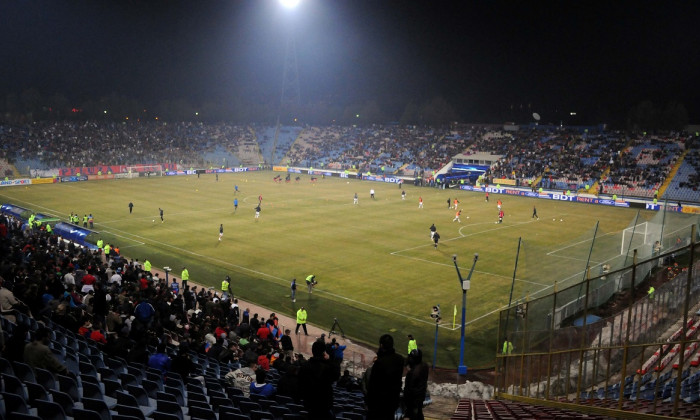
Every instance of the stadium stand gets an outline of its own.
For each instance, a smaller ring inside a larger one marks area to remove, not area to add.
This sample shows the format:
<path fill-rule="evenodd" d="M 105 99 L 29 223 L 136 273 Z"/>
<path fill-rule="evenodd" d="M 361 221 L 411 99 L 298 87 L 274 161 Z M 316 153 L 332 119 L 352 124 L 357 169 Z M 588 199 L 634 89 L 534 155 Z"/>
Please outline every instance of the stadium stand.
<path fill-rule="evenodd" d="M 514 179 L 521 185 L 610 195 L 654 198 L 667 183 L 662 199 L 698 202 L 698 143 L 693 136 L 676 133 L 656 135 L 543 126 L 524 127 L 517 131 L 506 131 L 496 126 L 459 126 L 449 129 L 393 125 L 366 127 L 315 127 L 242 125 L 193 123 L 168 123 L 155 121 L 103 122 L 52 121 L 18 126 L 0 125 L 0 141 L 4 158 L 22 173 L 30 176 L 63 167 L 86 167 L 102 165 L 177 164 L 185 168 L 229 167 L 263 164 L 321 168 L 414 176 L 424 174 L 427 182 L 457 154 L 488 153 L 503 156 L 486 175 L 486 179 Z M 7 176 L 15 175 L 10 164 L 0 167 Z M 600 185 L 599 191 L 590 190 L 593 185 Z"/>

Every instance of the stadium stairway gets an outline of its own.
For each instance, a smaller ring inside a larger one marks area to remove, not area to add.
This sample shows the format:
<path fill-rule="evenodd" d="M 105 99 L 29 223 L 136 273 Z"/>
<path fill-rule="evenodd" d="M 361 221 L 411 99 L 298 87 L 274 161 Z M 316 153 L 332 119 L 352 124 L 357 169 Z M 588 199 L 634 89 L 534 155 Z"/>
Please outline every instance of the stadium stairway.
<path fill-rule="evenodd" d="M 669 173 L 664 180 L 661 186 L 659 187 L 657 196 L 662 198 L 666 190 L 671 183 L 673 179 L 676 175 L 683 162 L 685 157 L 689 150 L 684 150 L 682 154 L 679 157 L 679 158 L 671 169 Z"/>
<path fill-rule="evenodd" d="M 304 140 L 304 135 L 307 130 L 306 129 L 302 129 L 296 137 L 290 146 L 285 155 L 284 155 L 279 163 L 279 165 L 284 166 L 286 166 L 289 159 L 289 154 L 293 151 L 296 144 L 299 143 L 306 143 Z"/>
<path fill-rule="evenodd" d="M 410 165 L 410 163 L 405 163 L 394 172 L 400 175 L 404 169 Z"/>
<path fill-rule="evenodd" d="M 533 181 L 532 186 L 532 187 L 536 187 L 541 181 L 543 177 L 543 175 L 540 175 Z"/>
<path fill-rule="evenodd" d="M 9 163 L 8 161 L 4 159 L 0 159 L 0 178 L 4 178 L 6 176 L 10 176 L 6 175 L 6 171 L 11 171 L 12 175 L 11 175 L 14 179 L 20 177 L 20 173 L 19 172 L 14 165 Z"/>

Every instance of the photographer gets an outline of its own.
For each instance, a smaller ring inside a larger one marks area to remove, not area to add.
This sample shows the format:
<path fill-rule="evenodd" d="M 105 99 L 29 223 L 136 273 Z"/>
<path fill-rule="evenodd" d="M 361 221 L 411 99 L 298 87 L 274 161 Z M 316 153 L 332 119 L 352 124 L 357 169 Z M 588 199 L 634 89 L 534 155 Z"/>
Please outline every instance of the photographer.
<path fill-rule="evenodd" d="M 307 288 L 309 293 L 312 293 L 313 288 L 319 283 L 316 281 L 315 280 L 315 275 L 308 275 L 306 279 Z"/>

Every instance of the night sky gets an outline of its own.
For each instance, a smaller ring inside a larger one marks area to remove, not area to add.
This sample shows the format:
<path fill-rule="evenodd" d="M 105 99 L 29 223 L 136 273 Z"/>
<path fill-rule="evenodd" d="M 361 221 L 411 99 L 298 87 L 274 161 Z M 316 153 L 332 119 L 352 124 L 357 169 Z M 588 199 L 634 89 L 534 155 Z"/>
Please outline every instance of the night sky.
<path fill-rule="evenodd" d="M 633 105 L 647 99 L 660 107 L 672 100 L 686 105 L 691 123 L 700 123 L 700 30 L 698 24 L 700 1 L 540 1 L 304 0 L 295 11 L 283 10 L 276 0 L 111 0 L 1 0 L 0 5 L 0 97 L 35 86 L 46 96 L 59 92 L 76 103 L 115 93 L 153 104 L 164 99 L 183 98 L 195 104 L 241 96 L 264 102 L 279 99 L 287 35 L 292 33 L 296 41 L 301 100 L 345 105 L 373 100 L 398 115 L 407 102 L 423 103 L 439 95 L 452 105 L 464 122 L 499 122 L 526 118 L 533 112 L 541 113 L 543 122 L 557 122 L 574 110 L 581 122 L 594 123 L 618 119 Z"/>

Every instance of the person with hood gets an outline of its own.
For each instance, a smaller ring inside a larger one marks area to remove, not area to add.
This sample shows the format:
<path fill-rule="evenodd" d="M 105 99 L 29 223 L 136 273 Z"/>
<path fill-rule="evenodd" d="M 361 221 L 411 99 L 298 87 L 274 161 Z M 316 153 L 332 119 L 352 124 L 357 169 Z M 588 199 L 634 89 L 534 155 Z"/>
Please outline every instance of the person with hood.
<path fill-rule="evenodd" d="M 300 393 L 304 402 L 304 406 L 308 413 L 308 418 L 317 419 L 333 419 L 333 383 L 339 379 L 339 375 L 327 356 L 324 342 L 319 341 L 315 341 L 312 346 L 312 357 L 305 363 L 301 367 L 298 376 Z"/>
<path fill-rule="evenodd" d="M 371 368 L 367 390 L 366 400 L 368 409 L 367 416 L 367 420 L 380 419 L 393 419 L 396 411 L 399 406 L 403 372 L 404 368 L 404 358 L 395 352 L 393 336 L 385 334 L 380 337 L 380 344 L 375 361 Z"/>
<path fill-rule="evenodd" d="M 404 401 L 406 408 L 404 417 L 413 420 L 424 420 L 422 408 L 427 394 L 427 386 L 429 371 L 429 367 L 426 363 L 422 361 L 422 353 L 420 349 L 413 349 L 407 359 L 408 371 L 406 375 L 404 389 Z"/>

